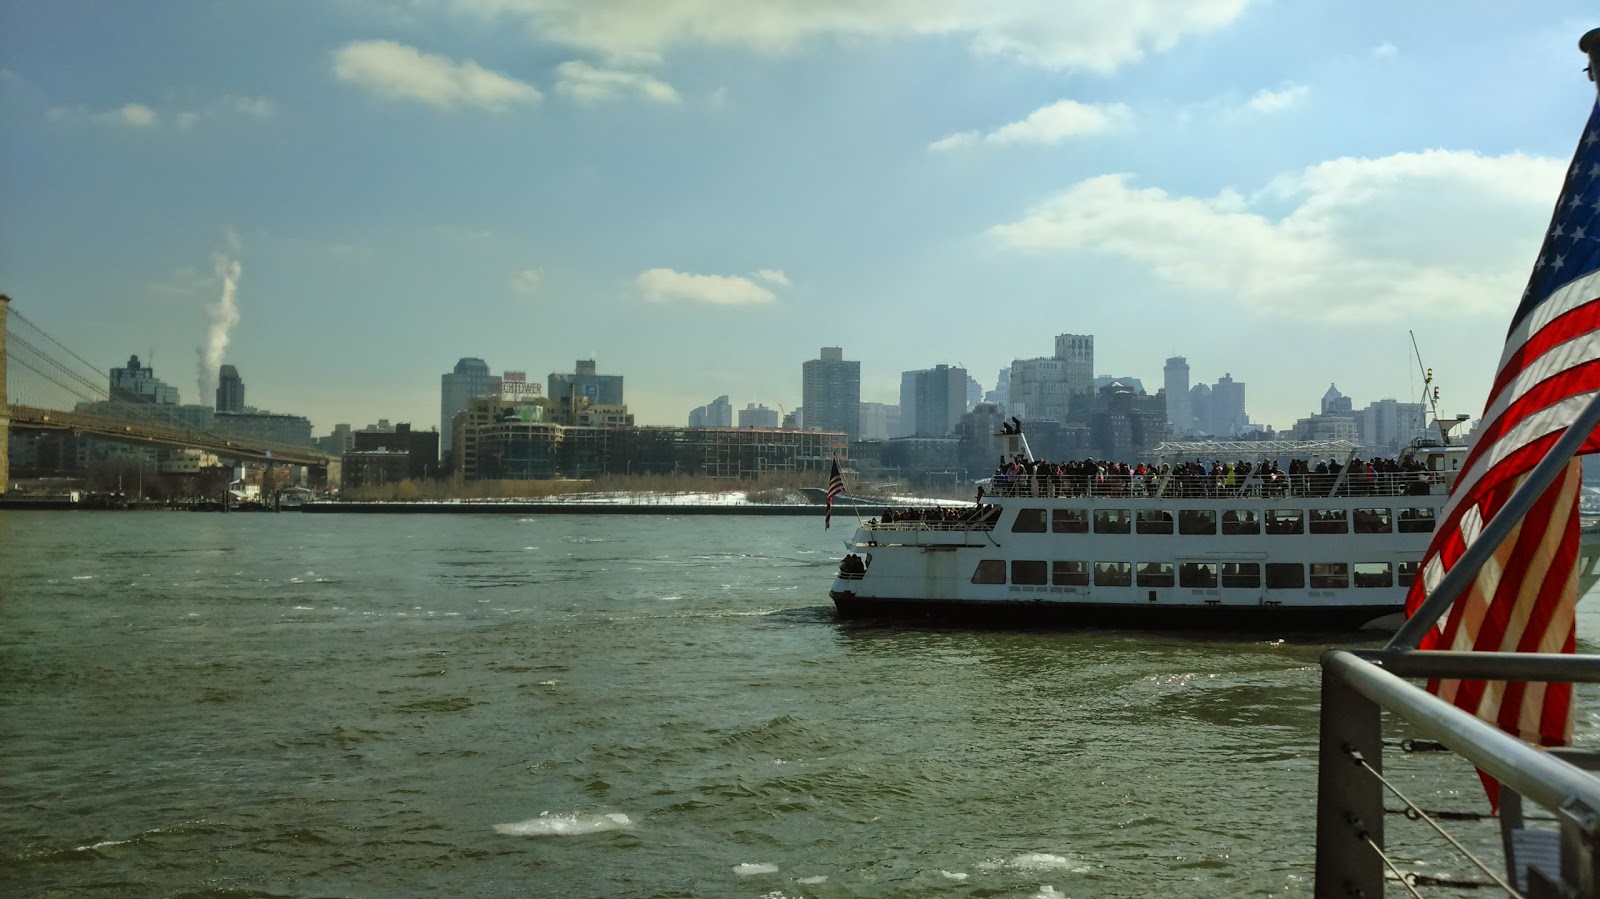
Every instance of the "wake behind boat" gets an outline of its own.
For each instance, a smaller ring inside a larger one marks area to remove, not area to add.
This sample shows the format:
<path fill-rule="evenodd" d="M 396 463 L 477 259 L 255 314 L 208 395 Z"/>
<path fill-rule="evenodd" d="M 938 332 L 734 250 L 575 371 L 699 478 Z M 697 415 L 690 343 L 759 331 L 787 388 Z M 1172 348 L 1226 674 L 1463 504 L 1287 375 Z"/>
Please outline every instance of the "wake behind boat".
<path fill-rule="evenodd" d="M 982 623 L 1297 630 L 1396 627 L 1403 618 L 1405 601 L 1465 453 L 1464 446 L 1421 443 L 1407 448 L 1398 459 L 1363 462 L 1351 442 L 1264 442 L 1164 442 L 1156 466 L 1105 466 L 1086 462 L 1067 469 L 1033 464 L 1033 471 L 994 479 L 990 502 L 953 513 L 894 508 L 857 528 L 829 595 L 843 617 L 950 618 Z M 1586 591 L 1600 576 L 1600 529 L 1584 529 L 1579 590 Z M 1007 433 L 1008 453 L 1026 457 L 1023 435 Z"/>

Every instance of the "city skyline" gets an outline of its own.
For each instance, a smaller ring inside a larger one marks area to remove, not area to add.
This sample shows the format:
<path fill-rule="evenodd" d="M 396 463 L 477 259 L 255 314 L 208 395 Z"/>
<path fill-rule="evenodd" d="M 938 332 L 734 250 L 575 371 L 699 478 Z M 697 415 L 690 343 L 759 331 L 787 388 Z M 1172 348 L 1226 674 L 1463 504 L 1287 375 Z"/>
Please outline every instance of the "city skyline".
<path fill-rule="evenodd" d="M 702 26 L 692 6 L 664 0 L 647 20 L 610 5 L 372 2 L 256 8 L 196 1 L 151 5 L 44 4 L 7 7 L 0 30 L 0 114 L 19 126 L 0 132 L 0 285 L 22 313 L 108 369 L 136 351 L 191 403 L 210 404 L 221 359 L 247 375 L 252 405 L 310 416 L 317 432 L 379 417 L 433 426 L 439 375 L 462 357 L 484 357 L 498 370 L 563 371 L 573 358 L 598 358 L 629 379 L 629 406 L 643 424 L 672 424 L 714 395 L 791 409 L 802 404 L 797 368 L 822 346 L 842 344 L 861 364 L 861 401 L 896 403 L 901 373 L 943 363 L 981 373 L 1042 353 L 1031 331 L 1097 335 L 1097 371 L 1159 383 L 1162 361 L 1182 353 L 1199 384 L 1230 374 L 1250 387 L 1249 417 L 1281 429 L 1312 412 L 1330 380 L 1361 400 L 1416 401 L 1422 389 L 1408 330 L 1443 388 L 1443 414 L 1477 413 L 1591 95 L 1573 63 L 1587 8 L 1575 3 L 1453 5 L 1451 15 L 1363 2 L 1334 9 L 1228 0 L 1149 4 L 1142 15 L 957 3 L 946 17 L 897 7 L 844 16 L 832 5 L 739 8 Z"/>

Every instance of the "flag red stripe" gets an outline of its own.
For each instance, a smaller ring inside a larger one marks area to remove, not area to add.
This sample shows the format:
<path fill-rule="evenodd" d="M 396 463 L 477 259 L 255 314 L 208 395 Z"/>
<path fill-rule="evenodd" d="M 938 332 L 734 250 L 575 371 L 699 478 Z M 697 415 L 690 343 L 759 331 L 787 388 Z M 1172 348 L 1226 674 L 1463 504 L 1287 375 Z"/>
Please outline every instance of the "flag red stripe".
<path fill-rule="evenodd" d="M 1490 393 L 1490 407 L 1497 400 L 1506 386 L 1548 351 L 1568 341 L 1600 328 L 1600 298 L 1595 298 L 1561 314 L 1532 335 L 1505 360 Z"/>
<path fill-rule="evenodd" d="M 1500 450 L 1498 445 L 1503 438 L 1541 411 L 1579 394 L 1600 390 L 1600 359 L 1591 359 L 1556 373 L 1536 384 L 1492 420 L 1485 423 L 1474 436 L 1474 445 L 1462 467 L 1459 477 L 1467 480 L 1457 488 L 1470 495 L 1477 490 L 1476 482 L 1490 476 L 1515 477 L 1524 472 L 1518 470 L 1507 471 L 1502 464 L 1493 465 L 1488 471 L 1479 474 L 1475 471 L 1482 461 Z"/>

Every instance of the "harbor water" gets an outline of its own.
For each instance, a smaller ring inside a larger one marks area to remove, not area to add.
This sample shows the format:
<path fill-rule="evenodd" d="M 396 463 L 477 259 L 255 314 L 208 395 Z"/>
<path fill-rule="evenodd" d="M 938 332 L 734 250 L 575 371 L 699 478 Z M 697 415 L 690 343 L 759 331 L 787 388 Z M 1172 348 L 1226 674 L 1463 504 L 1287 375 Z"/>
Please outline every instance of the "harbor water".
<path fill-rule="evenodd" d="M 0 890 L 6 895 L 1000 896 L 1309 896 L 1312 880 L 1319 652 L 1361 637 L 942 629 L 839 622 L 826 595 L 852 520 L 760 517 L 249 515 L 2 511 L 0 519 Z M 1459 760 L 1394 753 L 1389 767 L 1436 809 L 1484 810 L 1475 778 Z M 1468 876 L 1437 841 L 1392 817 L 1391 837 L 1413 869 Z M 1498 858 L 1491 824 L 1467 824 L 1468 840 Z M 1593 696 L 1580 694 L 1579 737 L 1596 735 Z M 1600 631 L 1590 609 L 1579 614 L 1585 649 Z"/>

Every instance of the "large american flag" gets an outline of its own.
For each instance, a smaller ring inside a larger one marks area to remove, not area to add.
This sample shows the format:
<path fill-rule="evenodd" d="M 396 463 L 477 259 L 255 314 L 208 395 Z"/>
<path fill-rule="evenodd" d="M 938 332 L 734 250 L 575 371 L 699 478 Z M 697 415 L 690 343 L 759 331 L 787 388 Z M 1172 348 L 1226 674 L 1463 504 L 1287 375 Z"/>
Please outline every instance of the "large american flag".
<path fill-rule="evenodd" d="M 1521 303 L 1515 313 L 1480 426 L 1406 603 L 1411 615 L 1600 388 L 1600 107 L 1597 103 L 1577 149 Z M 1424 649 L 1541 652 L 1574 652 L 1579 543 L 1577 502 L 1581 479 L 1580 462 L 1574 457 L 1422 643 Z M 1571 684 L 1435 681 L 1428 686 L 1443 699 L 1538 745 L 1561 745 L 1571 741 Z M 1600 450 L 1600 441 L 1591 433 L 1580 452 Z"/>

